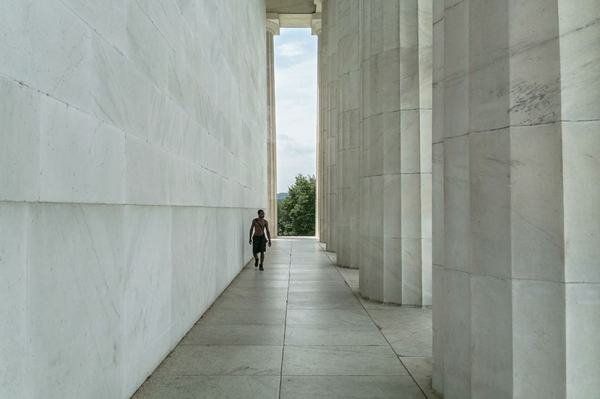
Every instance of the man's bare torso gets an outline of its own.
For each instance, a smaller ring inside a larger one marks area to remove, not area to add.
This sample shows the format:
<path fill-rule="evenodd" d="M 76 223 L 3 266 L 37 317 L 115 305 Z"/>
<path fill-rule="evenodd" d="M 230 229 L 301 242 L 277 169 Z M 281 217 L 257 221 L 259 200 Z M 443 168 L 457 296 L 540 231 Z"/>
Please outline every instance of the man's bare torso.
<path fill-rule="evenodd" d="M 254 235 L 257 236 L 262 236 L 265 234 L 265 230 L 268 223 L 266 219 L 261 219 L 257 218 L 253 220 L 254 231 Z"/>

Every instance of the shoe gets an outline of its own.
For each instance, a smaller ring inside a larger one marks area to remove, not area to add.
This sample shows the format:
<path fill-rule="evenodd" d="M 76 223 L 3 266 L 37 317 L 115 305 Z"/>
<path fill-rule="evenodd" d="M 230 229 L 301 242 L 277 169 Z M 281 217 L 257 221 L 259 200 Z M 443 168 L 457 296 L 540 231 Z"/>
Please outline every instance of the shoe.
<path fill-rule="evenodd" d="M 259 268 L 260 271 L 264 271 L 263 265 L 261 264 Z"/>
<path fill-rule="evenodd" d="M 255 259 L 255 267 L 258 267 L 259 262 L 258 264 L 259 260 L 257 259 Z"/>

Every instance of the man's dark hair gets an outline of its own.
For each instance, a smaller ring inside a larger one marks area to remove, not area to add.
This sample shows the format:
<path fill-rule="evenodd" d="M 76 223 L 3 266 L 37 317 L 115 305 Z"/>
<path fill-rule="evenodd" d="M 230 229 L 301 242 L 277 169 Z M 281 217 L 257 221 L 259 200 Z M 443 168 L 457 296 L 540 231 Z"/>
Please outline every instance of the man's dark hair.
<path fill-rule="evenodd" d="M 258 214 L 260 214 L 262 211 L 263 213 L 265 212 L 261 209 L 259 209 L 257 213 Z"/>

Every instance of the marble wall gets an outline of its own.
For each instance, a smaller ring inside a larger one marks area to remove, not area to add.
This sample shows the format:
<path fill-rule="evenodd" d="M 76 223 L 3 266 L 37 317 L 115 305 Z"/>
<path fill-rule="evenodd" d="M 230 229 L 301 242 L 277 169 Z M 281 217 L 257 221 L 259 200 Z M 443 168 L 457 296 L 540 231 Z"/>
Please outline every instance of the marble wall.
<path fill-rule="evenodd" d="M 434 387 L 448 398 L 577 398 L 597 396 L 600 389 L 600 345 L 600 270 L 598 266 L 600 221 L 600 134 L 600 69 L 596 68 L 600 59 L 600 3 L 593 1 L 447 1 L 434 4 L 434 145 Z"/>
<path fill-rule="evenodd" d="M 266 98 L 265 5 L 263 0 L 195 1 L 110 0 L 101 2 L 86 0 L 4 0 L 0 20 L 0 254 L 0 398 L 128 398 L 225 288 L 251 256 L 247 240 L 248 225 L 257 208 L 266 206 Z"/>

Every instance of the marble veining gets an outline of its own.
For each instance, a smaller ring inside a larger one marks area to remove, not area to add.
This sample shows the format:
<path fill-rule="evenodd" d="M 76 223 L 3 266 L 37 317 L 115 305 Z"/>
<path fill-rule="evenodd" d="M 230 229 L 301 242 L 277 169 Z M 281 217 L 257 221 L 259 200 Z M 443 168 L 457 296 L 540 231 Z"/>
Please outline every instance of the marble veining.
<path fill-rule="evenodd" d="M 264 163 L 266 80 L 264 1 L 233 0 L 226 4 L 208 0 L 151 2 L 146 0 L 116 1 L 65 0 L 49 2 L 13 1 L 4 2 L 0 20 L 0 143 L 0 257 L 3 304 L 0 314 L 11 326 L 2 330 L 0 377 L 0 398 L 129 398 L 232 280 L 251 255 L 243 233 L 257 209 L 266 206 Z M 216 237 L 229 237 L 231 231 L 241 232 L 221 260 L 213 254 L 219 243 Z"/>

